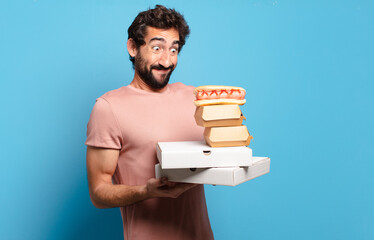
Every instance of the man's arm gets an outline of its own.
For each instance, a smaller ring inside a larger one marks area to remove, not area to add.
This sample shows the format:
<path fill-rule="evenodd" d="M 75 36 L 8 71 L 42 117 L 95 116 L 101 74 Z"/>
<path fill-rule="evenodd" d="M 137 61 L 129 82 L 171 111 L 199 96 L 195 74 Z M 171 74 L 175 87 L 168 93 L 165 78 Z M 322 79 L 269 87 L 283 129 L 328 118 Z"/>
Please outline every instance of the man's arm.
<path fill-rule="evenodd" d="M 139 202 L 150 198 L 159 197 L 167 197 L 176 198 L 184 192 L 193 187 L 197 185 L 195 184 L 175 183 L 167 181 L 167 179 L 158 179 L 152 178 L 148 180 L 146 185 L 137 186 L 117 185 L 112 184 L 112 177 L 116 169 L 119 155 L 119 150 L 91 147 L 87 147 L 87 171 L 90 197 L 93 204 L 98 208 L 102 208 L 121 207 Z"/>

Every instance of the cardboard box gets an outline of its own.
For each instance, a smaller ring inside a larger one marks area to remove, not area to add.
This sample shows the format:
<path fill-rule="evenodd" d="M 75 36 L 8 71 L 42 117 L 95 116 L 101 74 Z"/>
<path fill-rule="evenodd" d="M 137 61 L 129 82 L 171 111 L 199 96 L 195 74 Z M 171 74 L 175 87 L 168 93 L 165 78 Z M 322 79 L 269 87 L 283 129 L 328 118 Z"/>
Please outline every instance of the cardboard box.
<path fill-rule="evenodd" d="M 226 126 L 240 126 L 245 118 L 242 114 L 239 105 L 235 104 L 231 104 L 227 105 L 220 105 L 198 106 L 196 109 L 195 114 L 195 118 L 197 125 L 205 127 Z"/>
<path fill-rule="evenodd" d="M 208 145 L 212 147 L 222 147 L 243 146 L 247 146 L 249 145 L 252 138 L 253 138 L 249 133 L 246 126 L 243 125 L 241 126 L 219 127 L 205 128 L 204 135 L 205 140 Z"/>
<path fill-rule="evenodd" d="M 212 148 L 207 145 L 204 141 L 187 141 L 183 142 L 158 142 L 156 147 L 157 151 L 157 156 L 163 169 L 190 168 L 224 167 L 247 166 L 252 165 L 252 149 L 244 146 L 238 147 Z"/>
<path fill-rule="evenodd" d="M 155 165 L 155 170 L 156 178 L 167 177 L 169 181 L 190 183 L 218 185 L 235 186 L 242 183 L 258 177 L 267 173 L 270 171 L 270 158 L 264 157 L 253 157 L 253 165 L 249 167 L 218 168 L 177 169 L 162 169 L 159 163 Z"/>

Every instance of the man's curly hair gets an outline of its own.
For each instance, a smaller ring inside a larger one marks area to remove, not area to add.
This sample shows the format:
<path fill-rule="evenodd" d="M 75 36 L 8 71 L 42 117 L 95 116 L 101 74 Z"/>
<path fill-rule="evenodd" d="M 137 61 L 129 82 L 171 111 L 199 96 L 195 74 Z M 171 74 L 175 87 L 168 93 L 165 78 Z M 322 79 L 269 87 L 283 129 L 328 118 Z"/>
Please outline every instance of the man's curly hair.
<path fill-rule="evenodd" d="M 128 29 L 128 39 L 133 39 L 138 50 L 145 43 L 144 39 L 146 34 L 146 30 L 147 26 L 153 27 L 161 29 L 166 29 L 175 28 L 179 33 L 179 52 L 180 52 L 190 32 L 189 26 L 182 15 L 174 9 L 169 9 L 164 6 L 160 5 L 156 5 L 154 9 L 150 9 L 146 11 L 140 12 L 134 20 L 131 25 Z M 135 61 L 135 57 L 129 57 L 134 66 Z"/>

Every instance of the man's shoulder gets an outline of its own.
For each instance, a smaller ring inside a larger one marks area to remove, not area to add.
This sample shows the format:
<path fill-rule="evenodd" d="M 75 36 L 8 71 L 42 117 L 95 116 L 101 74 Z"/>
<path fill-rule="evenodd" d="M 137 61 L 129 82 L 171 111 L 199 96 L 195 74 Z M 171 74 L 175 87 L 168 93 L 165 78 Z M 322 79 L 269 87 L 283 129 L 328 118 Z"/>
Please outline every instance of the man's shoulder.
<path fill-rule="evenodd" d="M 190 85 L 186 85 L 180 82 L 175 82 L 177 83 L 173 83 L 169 84 L 170 89 L 176 91 L 181 90 L 188 91 L 192 91 L 196 88 L 195 87 Z"/>
<path fill-rule="evenodd" d="M 126 86 L 123 86 L 117 89 L 112 90 L 105 93 L 101 96 L 99 98 L 103 99 L 109 102 L 110 102 L 119 98 L 122 98 L 128 95 L 126 94 L 127 90 Z"/>

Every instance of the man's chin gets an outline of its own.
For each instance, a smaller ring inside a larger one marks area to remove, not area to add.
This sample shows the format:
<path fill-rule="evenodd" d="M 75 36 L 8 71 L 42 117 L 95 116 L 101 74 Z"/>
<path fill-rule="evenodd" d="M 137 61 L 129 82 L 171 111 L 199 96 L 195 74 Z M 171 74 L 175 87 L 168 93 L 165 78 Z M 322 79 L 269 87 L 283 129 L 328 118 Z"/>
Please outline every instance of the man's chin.
<path fill-rule="evenodd" d="M 159 84 L 163 84 L 166 80 L 166 76 L 167 78 L 166 74 L 165 76 L 157 78 L 154 78 L 154 80 L 156 80 Z"/>
<path fill-rule="evenodd" d="M 152 75 L 153 79 L 159 83 L 159 84 L 163 84 L 166 80 L 168 83 L 167 77 L 168 79 L 168 73 L 166 74 L 156 75 L 156 77 L 153 73 Z"/>
<path fill-rule="evenodd" d="M 153 79 L 158 80 L 156 81 L 160 82 L 164 81 L 166 77 L 167 77 L 170 72 L 170 69 L 169 71 L 162 73 L 156 73 L 152 72 L 151 74 L 152 74 Z"/>
<path fill-rule="evenodd" d="M 148 81 L 144 81 L 146 84 L 152 88 L 157 89 L 161 89 L 163 88 L 168 84 L 169 80 L 166 80 L 167 77 L 160 79 L 153 78 L 152 81 L 150 78 Z"/>

